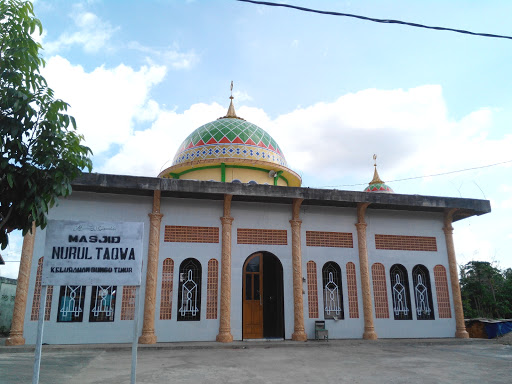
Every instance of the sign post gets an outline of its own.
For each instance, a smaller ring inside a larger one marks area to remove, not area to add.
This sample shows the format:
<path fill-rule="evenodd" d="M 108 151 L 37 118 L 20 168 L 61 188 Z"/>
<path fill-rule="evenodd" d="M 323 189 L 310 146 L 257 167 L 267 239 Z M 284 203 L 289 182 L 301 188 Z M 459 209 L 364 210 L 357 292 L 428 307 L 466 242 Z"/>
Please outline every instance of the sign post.
<path fill-rule="evenodd" d="M 131 383 L 135 384 L 136 380 L 137 345 L 139 309 L 143 251 L 142 239 L 144 231 L 143 223 L 131 222 L 100 222 L 49 220 L 46 230 L 46 240 L 41 283 L 42 287 L 39 315 L 37 339 L 34 362 L 33 384 L 39 383 L 40 364 L 47 290 L 47 285 L 83 285 L 87 286 L 102 285 L 135 285 L 136 289 L 132 351 Z"/>

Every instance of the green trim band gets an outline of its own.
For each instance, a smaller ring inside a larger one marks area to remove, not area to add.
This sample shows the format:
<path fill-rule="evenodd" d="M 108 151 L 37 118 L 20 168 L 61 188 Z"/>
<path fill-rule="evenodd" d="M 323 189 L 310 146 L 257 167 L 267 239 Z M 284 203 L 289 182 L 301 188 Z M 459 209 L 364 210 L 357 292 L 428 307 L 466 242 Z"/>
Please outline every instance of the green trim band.
<path fill-rule="evenodd" d="M 225 163 L 221 163 L 221 167 L 220 165 L 221 171 L 221 182 L 225 182 L 226 180 L 226 165 Z"/>
<path fill-rule="evenodd" d="M 228 168 L 233 168 L 254 170 L 263 172 L 267 173 L 270 171 L 267 169 L 252 166 L 232 165 L 226 165 L 224 162 L 219 165 L 215 165 L 198 167 L 189 169 L 178 173 L 168 173 L 174 179 L 179 179 L 182 175 L 199 170 L 221 168 L 221 182 L 226 182 L 225 179 L 226 176 L 225 171 Z M 278 177 L 274 178 L 274 185 L 277 185 L 277 179 L 279 178 L 283 180 L 288 187 L 289 183 L 288 180 L 281 174 L 285 171 L 281 171 L 283 170 L 277 172 Z"/>

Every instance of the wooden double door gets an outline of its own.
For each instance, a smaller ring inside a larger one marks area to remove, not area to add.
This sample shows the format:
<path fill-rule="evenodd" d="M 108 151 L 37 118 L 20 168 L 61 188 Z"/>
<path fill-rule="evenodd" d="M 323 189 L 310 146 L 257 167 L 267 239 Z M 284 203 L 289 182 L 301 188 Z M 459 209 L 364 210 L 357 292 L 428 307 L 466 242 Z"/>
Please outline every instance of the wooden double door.
<path fill-rule="evenodd" d="M 246 261 L 243 268 L 243 339 L 271 338 L 284 338 L 284 318 L 283 295 L 283 272 L 281 263 L 273 254 L 265 252 L 259 252 L 250 256 Z"/>

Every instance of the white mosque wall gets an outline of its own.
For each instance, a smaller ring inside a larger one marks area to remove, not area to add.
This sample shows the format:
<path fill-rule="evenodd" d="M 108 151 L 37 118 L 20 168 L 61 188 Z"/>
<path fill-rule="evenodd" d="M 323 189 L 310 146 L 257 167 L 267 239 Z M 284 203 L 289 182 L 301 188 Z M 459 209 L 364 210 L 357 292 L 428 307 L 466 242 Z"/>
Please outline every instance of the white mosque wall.
<path fill-rule="evenodd" d="M 453 309 L 453 299 L 451 293 L 449 269 L 445 238 L 443 230 L 443 213 L 414 212 L 383 210 L 372 210 L 368 209 L 366 217 L 367 225 L 367 242 L 369 267 L 371 277 L 371 267 L 373 263 L 381 263 L 385 266 L 389 314 L 389 319 L 374 319 L 374 326 L 379 338 L 417 338 L 440 337 L 454 337 L 455 331 L 455 313 Z M 394 320 L 392 290 L 390 279 L 390 268 L 395 264 L 401 264 L 406 268 L 409 280 L 409 287 L 412 315 L 413 320 Z M 423 265 L 429 270 L 434 314 L 435 320 L 416 320 L 416 305 L 414 297 L 414 289 L 412 279 L 412 269 L 419 264 Z M 429 251 L 377 250 L 375 243 L 375 234 L 436 237 L 437 252 Z M 436 289 L 434 275 L 434 269 L 435 265 L 443 265 L 446 270 L 450 296 L 451 318 L 439 318 Z M 373 302 L 373 284 L 371 284 Z"/>
<path fill-rule="evenodd" d="M 232 201 L 231 215 L 234 219 L 232 226 L 232 265 L 231 318 L 232 334 L 235 340 L 242 340 L 242 288 L 243 266 L 247 258 L 254 253 L 262 251 L 271 253 L 277 257 L 282 264 L 283 272 L 284 317 L 285 339 L 291 339 L 294 329 L 293 281 L 292 268 L 291 228 L 289 221 L 291 217 L 291 206 L 282 204 L 247 203 Z M 246 244 L 237 244 L 237 228 L 287 230 L 287 245 L 268 245 Z"/>
<path fill-rule="evenodd" d="M 53 220 L 119 221 L 144 223 L 143 248 L 144 262 L 143 262 L 141 294 L 143 303 L 146 269 L 146 262 L 149 233 L 149 221 L 148 212 L 151 212 L 152 198 L 148 197 L 74 192 L 71 196 L 65 199 L 61 199 L 59 205 L 50 210 L 48 218 Z M 114 322 L 89 322 L 89 316 L 92 287 L 87 287 L 85 296 L 83 321 L 74 323 L 57 322 L 60 286 L 54 286 L 53 291 L 50 320 L 44 322 L 43 343 L 54 344 L 110 343 L 131 342 L 133 333 L 133 321 L 127 320 L 121 320 L 121 308 L 122 292 L 121 285 L 117 287 L 115 314 Z M 38 228 L 36 234 L 25 318 L 24 335 L 27 344 L 35 344 L 37 333 L 38 320 L 30 320 L 38 261 L 43 256 L 45 245 L 45 231 Z M 143 309 L 141 304 L 139 311 L 142 321 Z"/>
<path fill-rule="evenodd" d="M 208 261 L 213 258 L 219 262 L 218 296 L 218 307 L 220 310 L 221 235 L 222 231 L 220 218 L 223 213 L 223 201 L 167 198 L 162 197 L 160 210 L 163 215 L 161 227 L 155 318 L 155 333 L 159 342 L 202 341 L 214 341 L 219 329 L 219 309 L 217 319 L 206 319 L 207 308 L 207 293 Z M 194 258 L 201 263 L 201 309 L 199 321 L 178 321 L 178 303 L 179 269 L 182 262 L 189 258 Z M 181 243 L 164 241 L 164 230 L 166 225 L 185 226 L 219 227 L 219 243 Z M 172 308 L 171 320 L 160 320 L 161 291 L 163 262 L 167 258 L 171 258 L 174 262 L 174 272 L 172 296 Z"/>
<path fill-rule="evenodd" d="M 304 313 L 305 329 L 309 339 L 315 339 L 315 321 L 324 319 L 323 283 L 322 278 L 322 268 L 326 262 L 332 261 L 338 264 L 341 270 L 342 280 L 343 306 L 344 320 L 325 319 L 325 326 L 329 333 L 329 337 L 333 339 L 340 338 L 361 338 L 364 330 L 362 297 L 360 287 L 359 260 L 357 244 L 356 219 L 356 209 L 349 208 L 331 207 L 303 206 L 301 210 L 302 228 L 301 238 L 302 246 L 302 252 L 303 276 L 307 278 L 307 271 L 306 266 L 308 261 L 316 262 L 318 293 L 318 318 L 310 318 L 308 307 L 307 281 L 303 283 Z M 306 231 L 344 232 L 352 234 L 353 242 L 353 248 L 306 246 Z M 358 290 L 358 300 L 359 318 L 350 318 L 349 314 L 346 265 L 349 261 L 355 264 Z"/>
<path fill-rule="evenodd" d="M 223 201 L 215 200 L 182 199 L 162 197 L 161 204 L 162 219 L 160 241 L 155 319 L 155 332 L 159 342 L 182 341 L 214 341 L 219 329 L 221 273 L 221 217 L 223 213 Z M 419 337 L 453 337 L 455 332 L 455 316 L 450 288 L 451 319 L 439 319 L 433 267 L 439 264 L 446 268 L 448 284 L 450 280 L 443 226 L 442 214 L 432 213 L 368 209 L 366 214 L 368 255 L 371 279 L 371 265 L 376 262 L 383 263 L 386 273 L 389 319 L 374 319 L 376 332 L 380 338 Z M 317 271 L 319 318 L 309 318 L 307 281 L 303 283 L 304 322 L 308 338 L 314 338 L 314 320 L 323 320 L 322 267 L 328 261 L 335 261 L 341 268 L 344 315 L 344 320 L 325 320 L 330 338 L 361 338 L 364 330 L 364 320 L 356 226 L 357 217 L 355 208 L 304 206 L 301 208 L 302 274 L 307 277 L 306 265 L 309 260 L 316 262 Z M 242 340 L 242 286 L 243 264 L 251 254 L 261 251 L 270 252 L 280 260 L 283 268 L 285 338 L 290 339 L 294 330 L 294 313 L 291 235 L 291 205 L 240 202 L 232 201 L 231 215 L 234 219 L 232 227 L 231 324 L 232 334 L 235 340 Z M 139 309 L 140 328 L 142 328 L 149 232 L 149 214 L 152 209 L 152 197 L 76 192 L 50 211 L 49 219 L 103 221 L 131 221 L 144 223 L 143 263 L 141 297 Z M 121 343 L 132 342 L 133 320 L 121 320 L 122 288 L 118 287 L 114 322 L 89 323 L 88 319 L 92 288 L 88 286 L 85 298 L 83 321 L 78 323 L 57 322 L 59 287 L 54 287 L 50 320 L 46 322 L 43 341 L 48 344 L 91 343 Z M 408 271 L 411 309 L 415 310 L 411 272 L 414 265 L 421 264 L 429 269 L 435 320 L 417 320 L 413 313 L 413 320 L 393 320 L 389 268 L 396 263 L 402 264 Z M 201 263 L 202 272 L 200 321 L 177 321 L 179 272 L 180 263 L 191 256 Z M 438 252 L 375 250 L 375 234 L 418 236 L 435 236 Z M 164 229 L 168 225 L 218 227 L 219 231 L 219 243 L 173 243 L 164 241 Z M 44 255 L 45 231 L 37 229 L 26 311 L 24 336 L 28 344 L 35 344 L 38 321 L 30 320 L 38 260 Z M 287 230 L 287 245 L 267 245 L 237 244 L 237 232 L 238 228 Z M 315 247 L 306 245 L 306 231 L 345 232 L 352 234 L 354 248 Z M 162 265 L 165 258 L 172 258 L 174 265 L 172 304 L 171 320 L 160 320 L 160 289 L 162 282 Z M 208 261 L 213 258 L 219 261 L 217 319 L 206 319 Z M 355 264 L 357 284 L 358 318 L 349 317 L 346 265 L 349 261 Z"/>

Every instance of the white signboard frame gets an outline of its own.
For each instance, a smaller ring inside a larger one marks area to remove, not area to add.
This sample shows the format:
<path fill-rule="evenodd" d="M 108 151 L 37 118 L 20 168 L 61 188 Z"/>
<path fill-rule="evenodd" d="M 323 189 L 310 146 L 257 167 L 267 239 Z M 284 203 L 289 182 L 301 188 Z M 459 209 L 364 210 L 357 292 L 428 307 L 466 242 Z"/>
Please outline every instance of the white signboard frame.
<path fill-rule="evenodd" d="M 129 222 L 98 222 L 55 220 L 49 220 L 46 230 L 45 256 L 43 262 L 42 285 L 140 285 L 141 281 L 143 223 Z"/>
<path fill-rule="evenodd" d="M 136 380 L 137 346 L 140 298 L 140 290 L 143 259 L 143 245 L 144 225 L 140 222 L 101 222 L 54 220 L 49 220 L 46 230 L 45 254 L 44 252 L 38 327 L 32 384 L 39 384 L 40 365 L 47 291 L 48 285 L 83 285 L 87 286 L 98 285 L 131 285 L 136 287 L 132 349 L 131 383 L 135 384 Z"/>

